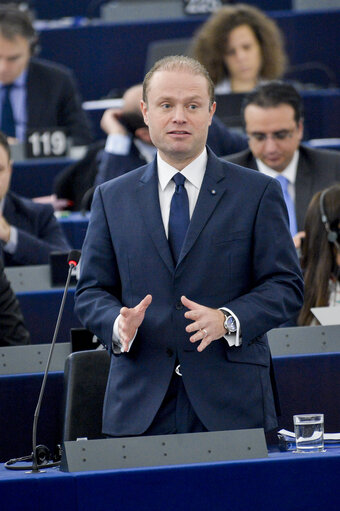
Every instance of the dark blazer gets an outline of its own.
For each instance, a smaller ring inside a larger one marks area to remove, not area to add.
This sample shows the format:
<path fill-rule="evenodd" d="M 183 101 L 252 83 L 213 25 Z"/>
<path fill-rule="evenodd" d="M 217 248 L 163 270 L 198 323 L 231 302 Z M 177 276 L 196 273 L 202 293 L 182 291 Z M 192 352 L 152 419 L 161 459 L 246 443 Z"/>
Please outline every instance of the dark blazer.
<path fill-rule="evenodd" d="M 73 76 L 70 70 L 60 65 L 57 65 L 50 62 L 38 59 L 31 59 L 28 69 L 27 82 L 27 116 L 28 118 L 27 129 L 48 128 L 60 126 L 66 128 L 67 135 L 72 138 L 75 145 L 85 145 L 91 142 L 93 138 L 90 128 L 89 122 L 85 113 L 82 108 L 80 99 Z"/>
<path fill-rule="evenodd" d="M 81 275 L 76 292 L 76 310 L 83 324 L 98 336 L 111 353 L 111 366 L 103 411 L 103 432 L 110 435 L 136 435 L 145 431 L 153 419 L 165 395 L 178 357 L 186 391 L 195 411 L 207 430 L 219 430 L 260 427 L 272 430 L 277 424 L 269 373 L 270 356 L 266 332 L 296 315 L 302 304 L 302 282 L 296 254 L 289 231 L 282 192 L 278 182 L 263 175 L 222 161 L 209 151 L 208 164 L 196 205 L 177 265 L 173 263 L 160 212 L 156 161 L 97 187 L 92 204 L 91 217 L 82 253 Z M 183 294 L 194 301 L 213 308 L 225 306 L 233 311 L 240 320 L 243 342 L 241 347 L 229 347 L 225 339 L 216 340 L 200 354 L 191 342 L 185 328 L 188 322 L 184 317 L 185 310 L 180 301 Z M 129 353 L 114 355 L 111 346 L 113 324 L 122 306 L 133 307 L 149 292 L 153 299 Z"/>
<path fill-rule="evenodd" d="M 52 206 L 48 205 L 35 203 L 31 200 L 20 196 L 14 193 L 9 191 L 5 198 L 5 204 L 3 214 L 8 223 L 18 228 L 18 243 L 17 248 L 14 254 L 4 253 L 4 258 L 5 266 L 47 264 L 49 260 L 49 253 L 53 251 L 59 251 L 64 252 L 69 250 L 69 245 L 54 214 Z"/>
<path fill-rule="evenodd" d="M 20 309 L 19 303 L 8 281 L 4 272 L 3 260 L 0 257 L 0 346 L 25 345 L 30 343 L 30 336 L 24 324 L 24 319 Z"/>
<path fill-rule="evenodd" d="M 300 145 L 300 152 L 297 171 L 295 187 L 295 206 L 297 222 L 297 226 L 299 231 L 304 229 L 304 219 L 310 201 L 315 193 L 340 181 L 340 152 L 320 149 L 314 149 L 304 145 Z M 226 160 L 248 168 L 258 170 L 256 162 L 250 149 L 238 153 L 224 158 Z"/>
<path fill-rule="evenodd" d="M 101 158 L 95 183 L 96 185 L 101 184 L 111 179 L 144 165 L 146 161 L 132 142 L 130 151 L 128 155 L 119 155 L 113 154 L 103 151 Z M 217 156 L 221 156 L 234 153 L 243 150 L 248 146 L 246 137 L 230 130 L 223 124 L 221 120 L 214 116 L 211 126 L 209 127 L 207 144 Z"/>

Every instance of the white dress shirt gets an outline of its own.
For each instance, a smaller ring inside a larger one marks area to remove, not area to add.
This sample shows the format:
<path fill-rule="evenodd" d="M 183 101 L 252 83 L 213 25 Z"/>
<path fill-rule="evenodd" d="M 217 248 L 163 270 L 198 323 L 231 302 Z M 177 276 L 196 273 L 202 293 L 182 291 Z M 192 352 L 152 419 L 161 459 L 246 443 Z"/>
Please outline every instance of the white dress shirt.
<path fill-rule="evenodd" d="M 260 172 L 265 174 L 272 178 L 276 178 L 281 175 L 285 177 L 288 181 L 288 192 L 292 200 L 295 204 L 295 185 L 299 156 L 299 152 L 297 149 L 294 153 L 293 157 L 289 164 L 282 172 L 278 172 L 269 167 L 260 160 L 256 159 L 257 166 Z"/>
<path fill-rule="evenodd" d="M 163 224 L 166 236 L 168 237 L 168 227 L 170 211 L 170 207 L 173 194 L 175 190 L 175 182 L 172 180 L 173 176 L 179 172 L 176 168 L 171 166 L 160 157 L 157 152 L 158 186 L 160 207 Z M 206 148 L 204 148 L 203 152 L 193 161 L 182 170 L 181 174 L 185 176 L 186 180 L 184 185 L 188 195 L 189 205 L 189 214 L 191 219 L 198 197 L 204 176 L 208 158 Z M 230 314 L 235 318 L 237 329 L 237 333 L 229 334 L 224 336 L 230 346 L 238 346 L 241 344 L 240 325 L 238 318 L 227 308 L 220 309 Z M 115 321 L 113 331 L 113 343 L 120 344 L 118 329 L 119 314 Z M 129 350 L 136 335 L 129 343 Z"/>

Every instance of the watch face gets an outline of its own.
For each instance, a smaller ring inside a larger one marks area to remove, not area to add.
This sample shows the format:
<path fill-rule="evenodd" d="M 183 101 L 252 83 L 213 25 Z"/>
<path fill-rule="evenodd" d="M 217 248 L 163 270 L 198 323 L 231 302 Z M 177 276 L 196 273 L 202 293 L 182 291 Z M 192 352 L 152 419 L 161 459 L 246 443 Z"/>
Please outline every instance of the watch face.
<path fill-rule="evenodd" d="M 230 332 L 235 332 L 237 329 L 236 321 L 235 321 L 234 317 L 230 316 L 229 315 L 226 322 L 227 328 L 229 331 Z"/>

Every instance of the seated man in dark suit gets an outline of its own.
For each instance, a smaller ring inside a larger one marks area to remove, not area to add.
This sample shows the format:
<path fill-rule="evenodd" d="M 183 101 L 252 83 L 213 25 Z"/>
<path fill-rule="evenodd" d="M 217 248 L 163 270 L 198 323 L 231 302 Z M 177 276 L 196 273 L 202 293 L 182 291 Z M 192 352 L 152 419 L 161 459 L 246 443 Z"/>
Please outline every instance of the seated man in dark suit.
<path fill-rule="evenodd" d="M 28 130 L 37 129 L 63 127 L 74 145 L 85 145 L 91 142 L 92 136 L 87 118 L 83 110 L 73 77 L 70 71 L 62 66 L 38 59 L 32 58 L 37 42 L 37 35 L 28 14 L 12 6 L 1 5 L 0 11 L 0 128 L 12 140 L 26 141 Z"/>
<path fill-rule="evenodd" d="M 123 96 L 124 104 L 123 109 L 107 109 L 102 118 L 101 126 L 108 136 L 105 148 L 100 161 L 99 168 L 95 184 L 100 184 L 149 162 L 153 159 L 156 153 L 156 149 L 150 138 L 148 128 L 145 124 L 140 109 L 140 104 L 142 97 L 142 84 L 129 88 Z M 245 137 L 228 129 L 216 116 L 209 128 L 207 143 L 210 148 L 219 156 L 236 152 L 246 148 L 247 144 Z"/>
<path fill-rule="evenodd" d="M 316 192 L 329 186 L 340 180 L 340 153 L 336 151 L 329 151 L 311 148 L 301 143 L 303 135 L 303 107 L 301 97 L 291 84 L 275 81 L 260 86 L 246 96 L 242 109 L 245 127 L 249 142 L 249 148 L 237 154 L 224 157 L 229 161 L 245 167 L 252 168 L 279 180 L 283 189 L 285 199 L 290 219 L 291 234 L 295 237 L 295 244 L 299 247 L 299 239 L 303 234 L 295 236 L 298 231 L 302 231 L 304 224 L 304 220 L 308 205 L 312 197 Z"/>
<path fill-rule="evenodd" d="M 55 217 L 53 209 L 51 205 L 38 204 L 28 199 L 19 196 L 9 191 L 12 169 L 9 145 L 4 134 L 0 132 L 0 239 L 3 249 L 5 266 L 44 264 L 48 263 L 49 253 L 53 251 L 69 251 L 69 246 Z"/>
<path fill-rule="evenodd" d="M 3 263 L 0 256 L 0 346 L 25 345 L 30 343 L 30 336 L 24 324 L 24 320 L 19 303 L 8 281 L 4 272 Z"/>

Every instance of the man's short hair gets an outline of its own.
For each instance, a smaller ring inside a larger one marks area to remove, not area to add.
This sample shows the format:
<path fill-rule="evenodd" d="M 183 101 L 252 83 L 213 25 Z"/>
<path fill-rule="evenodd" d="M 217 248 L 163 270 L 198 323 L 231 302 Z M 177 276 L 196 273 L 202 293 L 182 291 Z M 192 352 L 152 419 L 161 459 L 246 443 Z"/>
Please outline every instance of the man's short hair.
<path fill-rule="evenodd" d="M 301 97 L 295 88 L 295 87 L 288 83 L 281 81 L 272 81 L 259 86 L 245 96 L 242 105 L 242 114 L 244 120 L 244 112 L 246 107 L 252 104 L 264 108 L 274 108 L 286 104 L 292 107 L 294 111 L 294 118 L 297 124 L 303 117 L 303 105 Z"/>
<path fill-rule="evenodd" d="M 38 37 L 33 25 L 32 19 L 29 13 L 18 8 L 13 4 L 9 4 L 5 5 L 0 5 L 0 36 L 6 39 L 11 40 L 18 36 L 25 38 L 30 43 L 32 53 L 37 42 Z"/>
<path fill-rule="evenodd" d="M 165 57 L 157 61 L 144 78 L 143 87 L 143 101 L 147 104 L 147 95 L 151 79 L 156 72 L 161 71 L 186 71 L 193 74 L 202 76 L 207 80 L 209 99 L 209 107 L 210 109 L 215 100 L 214 85 L 206 68 L 195 59 L 187 56 L 177 55 Z"/>
<path fill-rule="evenodd" d="M 10 161 L 11 158 L 11 154 L 10 147 L 8 142 L 7 137 L 4 133 L 0 131 L 0 146 L 2 146 L 6 152 Z"/>

